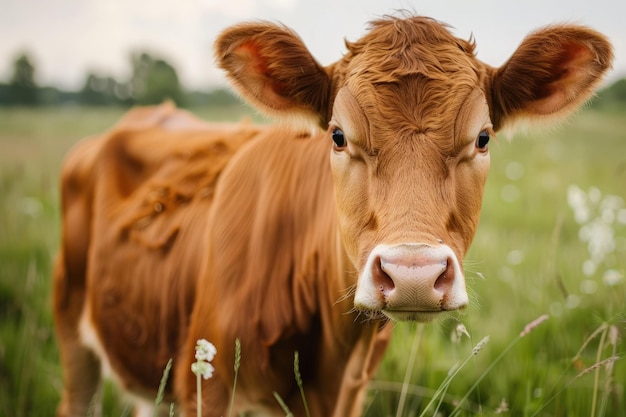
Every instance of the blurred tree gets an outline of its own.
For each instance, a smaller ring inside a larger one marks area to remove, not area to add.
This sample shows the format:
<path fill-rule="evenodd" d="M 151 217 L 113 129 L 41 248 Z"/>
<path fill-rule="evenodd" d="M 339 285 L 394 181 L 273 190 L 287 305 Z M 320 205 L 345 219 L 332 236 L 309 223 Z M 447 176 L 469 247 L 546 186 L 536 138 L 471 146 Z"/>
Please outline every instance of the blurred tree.
<path fill-rule="evenodd" d="M 36 105 L 38 102 L 38 88 L 35 82 L 35 69 L 34 65 L 29 57 L 26 53 L 22 53 L 15 59 L 13 66 L 13 74 L 9 83 L 8 93 L 10 102 L 13 104 L 22 105 Z"/>
<path fill-rule="evenodd" d="M 626 78 L 622 78 L 614 83 L 607 89 L 607 93 L 610 98 L 615 101 L 622 103 L 626 103 Z"/>
<path fill-rule="evenodd" d="M 0 83 L 0 106 L 5 106 L 10 105 L 12 104 L 10 94 L 10 88 L 8 84 L 4 83 Z"/>
<path fill-rule="evenodd" d="M 108 76 L 100 76 L 93 73 L 88 73 L 84 85 L 79 94 L 79 100 L 82 104 L 93 105 L 109 105 L 130 104 L 130 83 L 121 83 L 112 77 Z"/>
<path fill-rule="evenodd" d="M 184 94 L 177 75 L 175 68 L 163 59 L 153 57 L 149 54 L 144 52 L 140 54 L 134 54 L 131 58 L 132 70 L 131 89 L 134 102 L 141 105 L 150 104 L 158 104 L 167 99 L 172 99 L 178 106 L 183 105 L 184 101 Z"/>
<path fill-rule="evenodd" d="M 595 108 L 618 107 L 626 106 L 626 78 L 622 78 L 602 90 L 598 94 L 598 98 L 592 104 Z"/>
<path fill-rule="evenodd" d="M 232 106 L 244 106 L 244 103 L 234 94 L 229 89 L 221 88 L 217 88 L 210 91 L 191 91 L 186 95 L 190 105 L 197 106 L 225 106 L 223 107 Z"/>

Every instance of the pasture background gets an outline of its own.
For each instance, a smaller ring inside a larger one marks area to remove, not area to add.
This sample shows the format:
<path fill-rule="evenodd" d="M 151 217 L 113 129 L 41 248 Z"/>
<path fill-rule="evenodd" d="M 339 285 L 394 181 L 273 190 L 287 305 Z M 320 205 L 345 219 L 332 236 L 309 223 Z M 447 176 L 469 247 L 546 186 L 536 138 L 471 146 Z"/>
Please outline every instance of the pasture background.
<path fill-rule="evenodd" d="M 491 340 L 452 380 L 439 412 L 447 416 L 466 392 L 470 394 L 462 415 L 493 415 L 497 413 L 514 416 L 556 416 L 626 416 L 626 365 L 623 359 L 576 377 L 597 362 L 616 354 L 623 354 L 626 329 L 626 286 L 623 277 L 626 266 L 626 225 L 615 224 L 616 248 L 596 274 L 586 277 L 580 268 L 589 255 L 567 201 L 567 186 L 576 184 L 586 191 L 595 186 L 602 193 L 626 197 L 626 112 L 623 107 L 592 107 L 583 111 L 562 127 L 552 132 L 491 142 L 492 169 L 486 186 L 480 228 L 465 262 L 472 306 L 466 311 L 434 324 L 423 326 L 397 324 L 392 345 L 370 391 L 366 416 L 395 416 L 414 342 L 417 350 L 410 378 L 403 416 L 418 416 L 453 366 L 466 359 L 480 339 L 489 335 Z M 106 131 L 124 112 L 122 108 L 70 107 L 49 108 L 0 108 L 0 416 L 52 416 L 60 395 L 62 380 L 50 311 L 51 272 L 59 240 L 59 209 L 58 174 L 64 154 L 81 137 Z M 237 120 L 248 110 L 235 106 L 224 109 L 198 108 L 192 111 L 207 120 Z M 498 361 L 498 356 L 516 339 L 525 325 L 546 312 L 551 317 L 518 342 Z M 128 411 L 108 387 L 104 416 L 122 416 Z M 609 267 L 621 273 L 622 280 L 607 286 L 602 279 L 602 272 Z M 450 339 L 458 323 L 463 323 L 472 338 L 462 337 L 460 343 Z M 492 364 L 496 364 L 474 390 L 470 388 Z M 600 327 L 601 331 L 582 349 L 587 339 Z"/>

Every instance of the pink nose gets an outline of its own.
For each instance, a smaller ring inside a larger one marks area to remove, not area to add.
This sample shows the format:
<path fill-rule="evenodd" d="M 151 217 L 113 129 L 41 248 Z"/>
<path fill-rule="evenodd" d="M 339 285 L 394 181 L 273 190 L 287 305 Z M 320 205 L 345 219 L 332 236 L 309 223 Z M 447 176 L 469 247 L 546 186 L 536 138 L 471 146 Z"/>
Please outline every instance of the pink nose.
<path fill-rule="evenodd" d="M 402 320 L 430 320 L 436 312 L 460 309 L 466 306 L 468 302 L 463 273 L 454 252 L 446 245 L 433 246 L 414 243 L 407 243 L 391 246 L 379 245 L 371 252 L 363 272 L 359 278 L 355 295 L 355 307 L 362 310 L 373 311 L 380 311 L 392 318 Z"/>

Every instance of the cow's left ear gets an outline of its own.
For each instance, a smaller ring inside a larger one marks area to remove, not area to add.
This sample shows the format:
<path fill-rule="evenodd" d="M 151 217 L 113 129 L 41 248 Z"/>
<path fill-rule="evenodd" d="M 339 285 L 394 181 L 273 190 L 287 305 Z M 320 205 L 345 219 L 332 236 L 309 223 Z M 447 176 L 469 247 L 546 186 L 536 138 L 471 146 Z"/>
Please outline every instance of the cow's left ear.
<path fill-rule="evenodd" d="M 534 32 L 525 39 L 512 56 L 501 68 L 493 69 L 484 82 L 490 106 L 492 122 L 497 131 L 521 119 L 538 120 L 558 120 L 572 113 L 591 97 L 607 71 L 611 66 L 613 58 L 612 47 L 604 35 L 585 27 L 572 25 L 559 25 L 545 28 Z"/>
<path fill-rule="evenodd" d="M 252 105 L 271 117 L 305 119 L 312 120 L 317 124 L 324 126 L 327 118 L 331 86 L 330 76 L 322 66 L 317 63 L 299 37 L 293 32 L 285 27 L 269 23 L 260 22 L 239 24 L 226 30 L 218 37 L 215 46 L 217 63 L 227 74 L 231 82 L 239 94 Z"/>

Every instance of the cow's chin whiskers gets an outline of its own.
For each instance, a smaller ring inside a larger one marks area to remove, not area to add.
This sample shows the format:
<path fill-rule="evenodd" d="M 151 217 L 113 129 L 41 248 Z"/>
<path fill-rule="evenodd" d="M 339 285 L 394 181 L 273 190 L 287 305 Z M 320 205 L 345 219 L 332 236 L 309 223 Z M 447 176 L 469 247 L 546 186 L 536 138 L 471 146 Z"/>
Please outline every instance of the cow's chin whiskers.
<path fill-rule="evenodd" d="M 354 284 L 342 291 L 344 294 L 339 297 L 333 304 L 335 307 L 340 304 L 347 301 L 351 302 L 351 308 L 343 313 L 345 315 L 353 315 L 354 317 L 353 323 L 365 324 L 372 321 L 386 321 L 390 319 L 380 311 L 359 309 L 355 308 L 353 301 L 356 290 L 356 284 Z"/>
<path fill-rule="evenodd" d="M 385 322 L 389 320 L 389 317 L 384 314 L 380 311 L 370 310 L 360 310 L 353 307 L 347 314 L 355 314 L 354 323 L 365 324 L 369 322 L 376 321 L 381 321 Z"/>
<path fill-rule="evenodd" d="M 354 297 L 354 295 L 356 291 L 356 284 L 354 284 L 341 291 L 343 294 L 337 298 L 335 302 L 334 301 L 333 306 L 336 306 L 348 300 L 352 301 Z"/>
<path fill-rule="evenodd" d="M 425 323 L 430 323 L 438 319 L 442 319 L 449 316 L 452 312 L 443 310 L 439 311 L 425 311 L 393 310 L 378 310 L 358 309 L 354 307 L 345 314 L 356 314 L 353 322 L 357 323 L 359 319 L 363 319 L 360 324 L 370 321 L 412 322 Z"/>
<path fill-rule="evenodd" d="M 444 316 L 445 311 L 405 311 L 383 310 L 382 314 L 387 317 L 392 321 L 397 322 L 403 322 L 407 321 L 425 323 L 429 323 L 440 317 Z"/>

